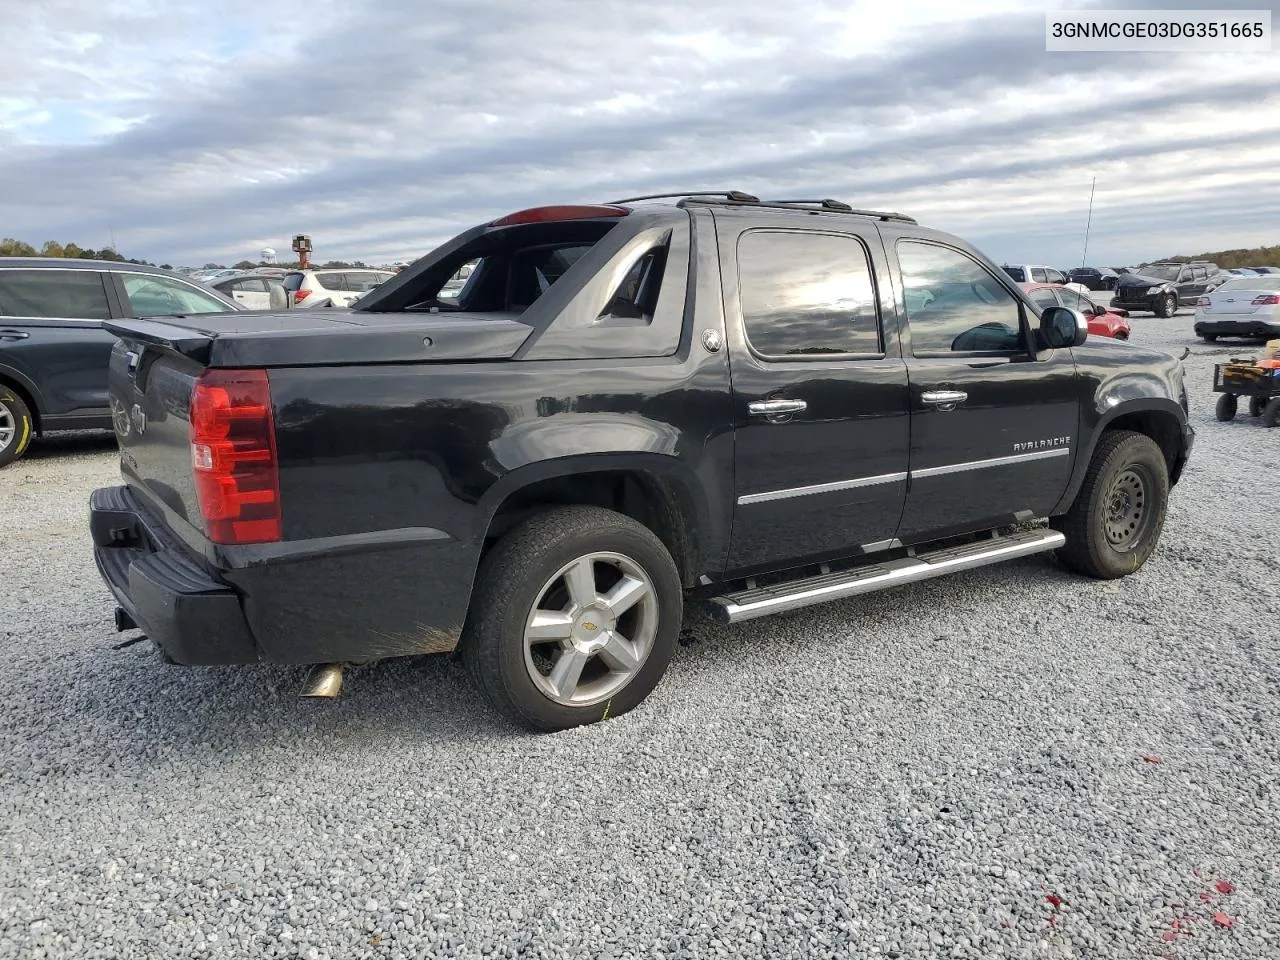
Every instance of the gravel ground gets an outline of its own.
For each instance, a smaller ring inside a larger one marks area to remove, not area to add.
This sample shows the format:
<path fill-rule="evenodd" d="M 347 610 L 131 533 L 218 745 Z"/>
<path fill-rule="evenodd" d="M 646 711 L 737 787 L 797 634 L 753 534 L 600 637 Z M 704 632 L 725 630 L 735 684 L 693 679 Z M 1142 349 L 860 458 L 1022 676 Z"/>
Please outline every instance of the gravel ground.
<path fill-rule="evenodd" d="M 1211 362 L 1243 348 L 1198 345 L 1186 314 L 1168 322 L 1136 317 L 1134 341 L 1194 347 L 1187 364 L 1198 445 L 1184 482 L 1176 489 L 1162 547 L 1140 574 L 1111 585 L 1074 578 L 1043 557 L 726 629 L 700 622 L 691 628 L 666 680 L 639 710 L 601 725 L 548 737 L 519 733 L 494 719 L 450 660 L 428 659 L 354 671 L 340 703 L 296 700 L 299 669 L 163 666 L 145 644 L 114 652 L 110 601 L 92 565 L 85 526 L 88 491 L 117 477 L 110 440 L 82 436 L 38 444 L 30 457 L 0 474 L 0 623 L 6 655 L 0 673 L 0 956 L 11 957 L 945 957 L 1275 957 L 1280 937 L 1276 884 L 1280 863 L 1280 629 L 1280 529 L 1273 504 L 1280 481 L 1280 431 L 1212 419 Z"/>

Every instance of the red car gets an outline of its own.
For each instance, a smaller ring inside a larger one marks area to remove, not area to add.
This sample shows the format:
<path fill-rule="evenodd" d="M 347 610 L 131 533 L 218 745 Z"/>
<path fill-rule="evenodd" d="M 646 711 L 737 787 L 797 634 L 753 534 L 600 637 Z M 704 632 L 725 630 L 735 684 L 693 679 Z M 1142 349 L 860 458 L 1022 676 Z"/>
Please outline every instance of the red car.
<path fill-rule="evenodd" d="M 1027 292 L 1034 303 L 1042 309 L 1052 306 L 1064 306 L 1081 312 L 1087 317 L 1089 334 L 1124 340 L 1129 338 L 1131 329 L 1127 310 L 1098 304 L 1076 290 L 1058 284 L 1036 283 L 1020 283 L 1020 287 Z"/>

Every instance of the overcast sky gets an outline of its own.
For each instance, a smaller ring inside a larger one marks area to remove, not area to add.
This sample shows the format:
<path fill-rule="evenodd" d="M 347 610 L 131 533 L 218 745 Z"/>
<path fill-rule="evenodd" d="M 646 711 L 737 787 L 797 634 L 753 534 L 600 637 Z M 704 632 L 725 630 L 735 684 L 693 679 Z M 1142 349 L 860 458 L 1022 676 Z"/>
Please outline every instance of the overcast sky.
<path fill-rule="evenodd" d="M 767 196 L 831 196 L 862 206 L 897 209 L 972 241 L 998 261 L 1071 265 L 1080 261 L 1091 178 L 1098 178 L 1088 260 L 1122 265 L 1169 254 L 1280 242 L 1280 48 L 1268 54 L 1093 54 L 1044 52 L 1044 10 L 1101 4 L 786 0 L 276 0 L 270 4 L 242 0 L 0 0 L 0 235 L 104 246 L 112 236 L 123 255 L 182 265 L 253 258 L 267 245 L 287 257 L 291 233 L 310 233 L 318 259 L 413 259 L 465 227 L 522 207 L 548 202 L 605 200 L 658 190 L 741 188 Z M 1278 0 L 1161 2 L 1108 6 L 1271 9 L 1279 30 Z"/>

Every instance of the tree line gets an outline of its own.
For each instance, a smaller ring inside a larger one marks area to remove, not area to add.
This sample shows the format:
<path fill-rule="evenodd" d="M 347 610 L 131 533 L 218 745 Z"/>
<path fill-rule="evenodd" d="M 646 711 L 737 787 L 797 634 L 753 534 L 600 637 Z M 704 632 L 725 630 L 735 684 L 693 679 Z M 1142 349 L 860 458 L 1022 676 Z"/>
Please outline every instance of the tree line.
<path fill-rule="evenodd" d="M 1205 253 L 1192 256 L 1179 255 L 1167 258 L 1164 262 L 1209 261 L 1224 269 L 1245 268 L 1256 266 L 1280 266 L 1280 245 L 1249 248 L 1241 248 Z"/>
<path fill-rule="evenodd" d="M 2 238 L 0 242 L 0 256 L 13 257 L 35 257 L 91 259 L 156 266 L 156 264 L 144 260 L 125 258 L 114 249 L 108 246 L 96 250 L 90 247 L 82 247 L 75 243 L 62 244 L 56 241 L 47 241 L 38 249 L 29 243 L 11 238 Z M 167 270 L 169 265 L 163 265 Z"/>

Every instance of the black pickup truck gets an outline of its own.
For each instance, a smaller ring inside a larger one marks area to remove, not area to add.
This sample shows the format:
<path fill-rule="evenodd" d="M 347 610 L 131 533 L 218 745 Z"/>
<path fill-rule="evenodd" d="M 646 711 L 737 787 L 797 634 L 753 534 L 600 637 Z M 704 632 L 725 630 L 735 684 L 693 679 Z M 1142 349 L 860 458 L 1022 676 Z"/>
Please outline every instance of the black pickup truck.
<path fill-rule="evenodd" d="M 654 689 L 673 654 L 687 601 L 731 623 L 1050 550 L 1085 575 L 1112 579 L 1138 570 L 1158 543 L 1170 491 L 1193 445 L 1180 360 L 1131 344 L 1087 336 L 1085 317 L 1059 306 L 1040 311 L 1001 269 L 966 243 L 897 214 L 853 209 L 837 201 L 766 201 L 736 192 L 527 209 L 465 231 L 381 286 L 355 310 L 299 310 L 108 322 L 120 339 L 109 367 L 125 484 L 93 492 L 90 523 L 99 569 L 117 600 L 116 628 L 142 630 L 177 664 L 281 663 L 315 665 L 304 694 L 337 695 L 344 665 L 456 650 L 498 709 L 535 729 L 562 729 L 628 711 Z M 461 290 L 441 290 L 467 264 L 472 271 Z"/>

